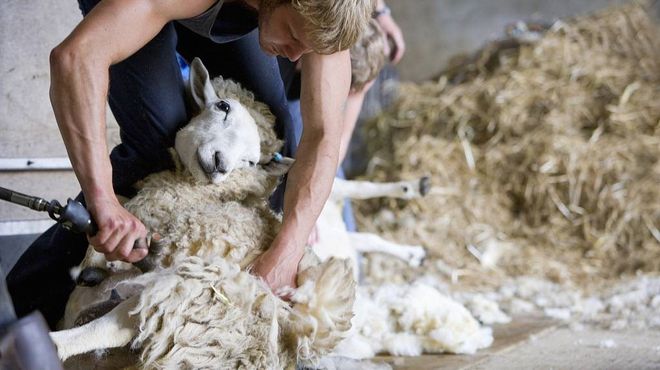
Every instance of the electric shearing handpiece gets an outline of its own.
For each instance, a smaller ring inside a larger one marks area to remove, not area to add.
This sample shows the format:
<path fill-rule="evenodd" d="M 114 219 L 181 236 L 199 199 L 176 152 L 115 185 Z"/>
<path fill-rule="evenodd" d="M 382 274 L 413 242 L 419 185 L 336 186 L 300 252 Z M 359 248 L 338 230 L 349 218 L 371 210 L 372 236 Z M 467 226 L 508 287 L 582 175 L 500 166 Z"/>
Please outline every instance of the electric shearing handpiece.
<path fill-rule="evenodd" d="M 86 208 L 79 202 L 72 199 L 68 199 L 67 204 L 63 206 L 56 200 L 48 201 L 42 198 L 23 194 L 6 188 L 0 187 L 0 198 L 9 202 L 27 207 L 37 211 L 42 211 L 47 212 L 51 218 L 61 224 L 66 229 L 78 233 L 84 233 L 93 236 L 97 231 L 97 227 Z"/>

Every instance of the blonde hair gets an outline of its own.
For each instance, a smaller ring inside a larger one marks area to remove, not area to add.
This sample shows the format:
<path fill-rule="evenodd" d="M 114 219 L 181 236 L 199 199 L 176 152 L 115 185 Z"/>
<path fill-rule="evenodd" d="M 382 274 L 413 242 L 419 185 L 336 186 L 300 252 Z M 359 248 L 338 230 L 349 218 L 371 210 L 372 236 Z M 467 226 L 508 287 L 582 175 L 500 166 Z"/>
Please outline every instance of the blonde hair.
<path fill-rule="evenodd" d="M 322 54 L 330 54 L 351 48 L 366 29 L 375 6 L 375 0 L 262 0 L 260 5 L 269 11 L 279 5 L 290 4 L 305 20 L 307 35 L 315 52 Z"/>
<path fill-rule="evenodd" d="M 375 78 L 386 63 L 386 38 L 385 34 L 376 21 L 372 19 L 369 23 L 367 28 L 355 45 L 350 49 L 351 67 L 351 90 L 358 91 L 362 89 L 367 83 Z"/>

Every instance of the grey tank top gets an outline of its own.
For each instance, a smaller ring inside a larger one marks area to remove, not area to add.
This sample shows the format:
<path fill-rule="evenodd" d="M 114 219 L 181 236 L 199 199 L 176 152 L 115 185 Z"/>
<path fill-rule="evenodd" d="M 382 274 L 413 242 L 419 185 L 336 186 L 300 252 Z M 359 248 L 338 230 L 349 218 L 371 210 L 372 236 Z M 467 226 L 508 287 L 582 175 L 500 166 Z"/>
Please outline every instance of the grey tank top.
<path fill-rule="evenodd" d="M 257 14 L 234 2 L 224 4 L 224 0 L 218 0 L 214 5 L 201 14 L 192 18 L 178 20 L 179 23 L 194 32 L 215 42 L 220 43 L 230 42 L 239 38 L 254 30 L 257 26 Z"/>

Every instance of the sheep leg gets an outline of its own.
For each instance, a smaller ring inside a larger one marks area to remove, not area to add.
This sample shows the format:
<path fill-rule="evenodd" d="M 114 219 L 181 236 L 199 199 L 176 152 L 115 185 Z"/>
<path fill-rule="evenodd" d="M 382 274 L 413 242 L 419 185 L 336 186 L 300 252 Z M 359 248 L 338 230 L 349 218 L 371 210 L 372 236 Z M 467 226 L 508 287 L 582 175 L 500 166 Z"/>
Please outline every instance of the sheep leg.
<path fill-rule="evenodd" d="M 426 252 L 424 248 L 420 246 L 403 245 L 388 241 L 374 234 L 368 233 L 349 233 L 349 238 L 352 246 L 360 253 L 371 252 L 378 252 L 390 254 L 405 261 L 410 265 L 415 267 L 420 266 L 426 256 Z"/>
<path fill-rule="evenodd" d="M 381 183 L 366 181 L 358 181 L 346 180 L 335 178 L 332 189 L 331 196 L 335 200 L 347 198 L 358 199 L 366 199 L 378 197 L 394 197 L 408 199 L 424 196 L 428 193 L 430 186 L 430 181 L 428 177 L 423 177 L 417 180 L 396 182 L 385 182 Z"/>
<path fill-rule="evenodd" d="M 51 332 L 50 334 L 53 341 L 57 346 L 59 358 L 63 361 L 72 356 L 85 353 L 99 349 L 122 347 L 130 342 L 136 335 L 137 318 L 129 315 L 130 310 L 134 308 L 137 302 L 137 295 L 123 302 L 105 315 L 82 326 L 66 330 Z"/>

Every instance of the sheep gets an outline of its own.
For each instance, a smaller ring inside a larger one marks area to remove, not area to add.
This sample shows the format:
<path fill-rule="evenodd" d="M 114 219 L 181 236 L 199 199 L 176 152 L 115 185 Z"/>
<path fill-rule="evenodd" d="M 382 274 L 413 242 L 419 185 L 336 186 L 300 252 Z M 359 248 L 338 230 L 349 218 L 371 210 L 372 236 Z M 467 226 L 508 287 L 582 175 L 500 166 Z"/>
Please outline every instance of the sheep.
<path fill-rule="evenodd" d="M 387 253 L 408 262 L 408 264 L 415 267 L 420 266 L 426 255 L 426 250 L 422 246 L 402 245 L 384 239 L 375 234 L 355 232 L 348 232 L 341 213 L 341 204 L 345 198 L 360 199 L 365 199 L 377 197 L 395 197 L 403 199 L 410 199 L 425 196 L 428 192 L 431 186 L 429 177 L 423 177 L 419 180 L 384 183 L 378 183 L 366 181 L 352 181 L 335 178 L 329 198 L 321 212 L 317 222 L 318 240 L 312 247 L 321 260 L 325 260 L 333 256 L 351 259 L 356 280 L 359 272 L 358 253 L 373 252 Z"/>
<path fill-rule="evenodd" d="M 428 283 L 417 281 L 411 284 L 375 286 L 360 286 L 356 293 L 355 310 L 351 328 L 346 337 L 325 360 L 336 358 L 367 359 L 384 352 L 394 355 L 415 356 L 424 353 L 445 352 L 471 354 L 492 344 L 493 340 L 492 329 L 482 326 L 464 306 Z M 317 221 L 319 240 L 312 248 L 323 261 L 333 257 L 349 258 L 355 271 L 359 271 L 357 252 L 384 252 L 405 260 L 412 266 L 419 266 L 427 252 L 420 246 L 401 245 L 385 240 L 374 234 L 347 232 L 340 210 L 340 201 L 347 197 L 361 199 L 386 196 L 408 199 L 424 196 L 430 191 L 430 178 L 424 177 L 418 180 L 389 183 L 378 183 L 335 179 L 330 197 Z"/>
<path fill-rule="evenodd" d="M 291 291 L 291 306 L 273 294 L 263 282 L 245 271 L 252 261 L 269 246 L 279 229 L 281 218 L 268 207 L 267 199 L 292 161 L 278 159 L 274 154 L 281 144 L 272 128 L 274 119 L 265 105 L 259 103 L 236 83 L 220 78 L 211 81 L 202 63 L 197 58 L 191 65 L 191 94 L 199 113 L 176 135 L 175 146 L 177 169 L 151 175 L 138 185 L 138 194 L 124 205 L 142 221 L 148 229 L 165 236 L 157 270 L 141 275 L 129 266 L 116 266 L 126 270 L 111 271 L 106 283 L 93 287 L 77 287 L 67 308 L 64 321 L 67 329 L 51 333 L 61 359 L 98 349 L 119 347 L 129 344 L 140 351 L 141 366 L 145 368 L 289 368 L 297 363 L 312 364 L 331 351 L 349 329 L 355 292 L 355 282 L 349 261 L 331 257 L 323 263 L 308 249 L 299 265 L 298 288 Z M 81 326 L 73 327 L 80 314 L 97 306 L 102 294 L 122 295 L 123 301 L 106 314 Z M 90 250 L 81 268 L 98 266 L 100 259 Z M 97 293 L 82 293 L 91 289 Z"/>

